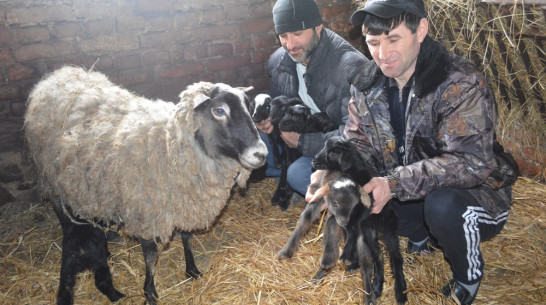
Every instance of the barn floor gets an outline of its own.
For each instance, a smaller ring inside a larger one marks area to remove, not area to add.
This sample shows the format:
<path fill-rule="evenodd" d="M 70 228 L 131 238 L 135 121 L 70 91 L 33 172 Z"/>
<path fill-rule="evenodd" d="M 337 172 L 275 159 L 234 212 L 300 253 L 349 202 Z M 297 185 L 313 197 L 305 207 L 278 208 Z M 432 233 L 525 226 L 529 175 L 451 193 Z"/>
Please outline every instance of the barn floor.
<path fill-rule="evenodd" d="M 197 264 L 203 274 L 199 280 L 187 280 L 184 274 L 185 267 L 182 244 L 178 237 L 168 245 L 162 246 L 155 280 L 161 304 L 358 304 L 362 302 L 362 291 L 359 273 L 347 274 L 340 264 L 332 269 L 318 286 L 313 285 L 310 280 L 318 269 L 322 240 L 317 232 L 318 223 L 314 225 L 302 242 L 299 252 L 290 260 L 277 260 L 276 255 L 289 237 L 304 206 L 302 202 L 283 213 L 268 202 L 276 186 L 271 179 L 251 183 L 245 197 L 235 194 L 213 228 L 208 232 L 196 235 L 193 241 Z M 482 245 L 486 265 L 484 278 L 475 304 L 546 304 L 546 186 L 521 177 L 514 188 L 515 204 L 505 228 L 499 235 Z M 0 304 L 54 304 L 60 268 L 62 233 L 50 205 L 34 202 L 20 202 L 0 206 Z M 440 250 L 426 256 L 411 256 L 404 253 L 404 268 L 408 285 L 408 304 L 454 304 L 441 295 L 439 289 L 452 276 Z M 110 243 L 111 258 L 110 263 L 116 287 L 128 296 L 116 304 L 143 304 L 144 265 L 140 247 L 134 240 L 124 238 L 120 243 Z M 80 274 L 75 293 L 76 304 L 110 304 L 107 298 L 95 289 L 91 272 Z M 394 304 L 393 282 L 388 265 L 383 295 L 377 304 Z M 405 250 L 406 240 L 401 237 L 401 247 Z"/>

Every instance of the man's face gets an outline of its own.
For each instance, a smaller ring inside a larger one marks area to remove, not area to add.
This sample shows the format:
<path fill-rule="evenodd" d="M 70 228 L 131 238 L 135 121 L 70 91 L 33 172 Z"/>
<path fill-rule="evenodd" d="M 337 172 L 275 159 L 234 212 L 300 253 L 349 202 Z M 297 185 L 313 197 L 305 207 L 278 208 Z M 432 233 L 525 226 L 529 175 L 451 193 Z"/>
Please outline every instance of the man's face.
<path fill-rule="evenodd" d="M 309 61 L 312 53 L 318 44 L 320 37 L 320 32 L 322 28 L 322 25 L 317 26 L 317 27 L 294 32 L 289 32 L 283 33 L 279 35 L 279 39 L 281 43 L 284 48 L 295 62 L 300 63 L 307 64 Z"/>
<path fill-rule="evenodd" d="M 406 25 L 404 21 L 397 27 L 390 31 L 389 34 L 374 35 L 366 34 L 366 42 L 370 52 L 375 62 L 386 76 L 394 78 L 400 86 L 405 85 L 414 72 L 417 58 L 420 49 L 420 45 L 426 35 L 426 31 L 422 31 L 424 26 L 428 31 L 428 24 L 425 25 L 426 20 L 422 19 L 416 33 L 412 33 Z"/>

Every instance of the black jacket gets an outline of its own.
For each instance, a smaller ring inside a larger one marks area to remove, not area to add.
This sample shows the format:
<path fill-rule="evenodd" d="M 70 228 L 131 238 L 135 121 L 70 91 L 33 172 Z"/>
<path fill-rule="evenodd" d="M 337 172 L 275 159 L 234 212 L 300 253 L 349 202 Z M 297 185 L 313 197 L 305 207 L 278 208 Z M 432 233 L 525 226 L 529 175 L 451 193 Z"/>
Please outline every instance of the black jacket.
<path fill-rule="evenodd" d="M 304 77 L 306 81 L 307 91 L 321 112 L 325 112 L 333 122 L 340 127 L 336 130 L 326 133 L 311 133 L 301 135 L 298 147 L 304 156 L 314 156 L 323 146 L 325 142 L 329 137 L 342 134 L 348 117 L 348 105 L 350 98 L 350 84 L 348 79 L 351 74 L 348 70 L 355 66 L 375 68 L 375 65 L 349 43 L 337 34 L 323 27 L 319 42 L 307 67 L 307 71 Z M 268 63 L 268 70 L 271 77 L 270 90 L 270 96 L 275 97 L 281 95 L 292 97 L 298 96 L 299 83 L 296 68 L 296 64 L 290 57 L 284 48 L 281 47 L 270 56 Z M 370 85 L 372 80 L 364 85 Z M 357 62 L 360 64 L 352 64 Z"/>

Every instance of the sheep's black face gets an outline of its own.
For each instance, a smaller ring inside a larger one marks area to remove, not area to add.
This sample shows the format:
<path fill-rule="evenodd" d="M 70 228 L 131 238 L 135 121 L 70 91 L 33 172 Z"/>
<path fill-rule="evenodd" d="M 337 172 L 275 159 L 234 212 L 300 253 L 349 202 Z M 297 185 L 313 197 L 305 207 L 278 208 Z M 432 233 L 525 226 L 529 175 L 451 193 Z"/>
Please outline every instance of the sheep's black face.
<path fill-rule="evenodd" d="M 260 139 L 256 128 L 247 109 L 246 105 L 249 101 L 247 96 L 240 90 L 224 85 L 216 85 L 211 94 L 210 99 L 202 103 L 195 108 L 195 115 L 201 117 L 200 122 L 201 125 L 196 132 L 195 136 L 197 140 L 202 147 L 206 154 L 214 158 L 220 155 L 224 155 L 238 160 L 246 167 L 253 169 L 262 166 L 265 162 L 267 151 L 265 144 Z"/>
<path fill-rule="evenodd" d="M 345 227 L 349 222 L 353 208 L 360 202 L 360 197 L 359 188 L 355 182 L 348 178 L 345 177 L 338 180 L 331 181 L 329 184 L 330 194 L 326 196 L 326 201 L 330 210 L 335 217 L 338 225 Z"/>

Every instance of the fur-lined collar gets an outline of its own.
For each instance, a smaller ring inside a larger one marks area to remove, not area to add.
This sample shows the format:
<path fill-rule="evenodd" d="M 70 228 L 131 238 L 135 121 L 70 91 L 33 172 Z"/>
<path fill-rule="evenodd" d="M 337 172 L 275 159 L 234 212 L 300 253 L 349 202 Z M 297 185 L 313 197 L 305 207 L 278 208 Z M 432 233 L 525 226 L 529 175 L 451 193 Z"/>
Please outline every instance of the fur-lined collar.
<path fill-rule="evenodd" d="M 417 60 L 414 74 L 415 78 L 415 93 L 418 97 L 422 97 L 432 92 L 433 91 L 448 78 L 451 64 L 449 57 L 449 53 L 441 43 L 427 35 L 421 46 Z"/>

